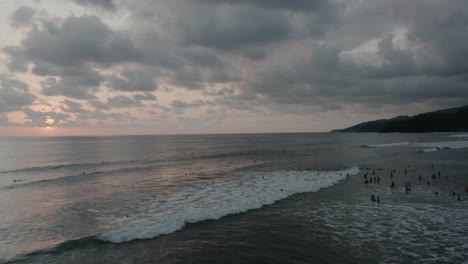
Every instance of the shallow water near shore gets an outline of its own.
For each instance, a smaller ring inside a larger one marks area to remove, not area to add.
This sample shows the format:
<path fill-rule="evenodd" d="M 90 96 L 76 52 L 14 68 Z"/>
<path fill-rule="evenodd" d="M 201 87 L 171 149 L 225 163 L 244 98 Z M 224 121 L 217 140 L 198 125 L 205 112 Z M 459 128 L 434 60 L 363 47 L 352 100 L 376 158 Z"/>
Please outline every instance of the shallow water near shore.
<path fill-rule="evenodd" d="M 464 188 L 468 185 L 468 150 L 465 137 L 444 133 L 425 134 L 313 133 L 305 134 L 187 135 L 173 136 L 83 137 L 41 138 L 0 138 L 0 263 L 308 263 L 466 263 L 468 256 L 468 198 Z M 371 177 L 381 177 L 380 183 L 363 184 L 366 172 Z M 369 201 L 372 194 L 379 196 L 381 204 Z M 410 181 L 412 188 L 407 193 L 404 187 Z M 392 180 L 397 187 L 390 188 Z"/>

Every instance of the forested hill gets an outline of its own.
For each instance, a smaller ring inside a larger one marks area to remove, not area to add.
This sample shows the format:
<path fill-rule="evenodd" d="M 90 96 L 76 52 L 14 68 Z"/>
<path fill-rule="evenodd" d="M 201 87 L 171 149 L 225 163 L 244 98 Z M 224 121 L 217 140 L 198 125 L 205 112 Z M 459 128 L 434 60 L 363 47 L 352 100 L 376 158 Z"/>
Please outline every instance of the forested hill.
<path fill-rule="evenodd" d="M 430 132 L 468 132 L 468 105 L 460 107 L 440 110 L 432 112 L 429 112 L 413 116 L 400 116 L 390 119 L 384 119 L 366 122 L 344 129 L 334 130 L 334 132 L 380 132 L 384 133 L 389 132 L 415 133 Z"/>

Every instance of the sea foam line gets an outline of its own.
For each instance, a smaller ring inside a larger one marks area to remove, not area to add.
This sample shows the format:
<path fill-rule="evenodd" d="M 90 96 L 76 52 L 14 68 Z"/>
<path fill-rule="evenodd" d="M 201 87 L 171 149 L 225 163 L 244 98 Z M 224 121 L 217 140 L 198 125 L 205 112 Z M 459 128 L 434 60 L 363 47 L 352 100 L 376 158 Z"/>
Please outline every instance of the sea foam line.
<path fill-rule="evenodd" d="M 188 223 L 195 223 L 201 221 L 218 219 L 225 216 L 244 212 L 271 204 L 295 194 L 307 192 L 314 192 L 333 185 L 344 179 L 349 175 L 355 175 L 359 173 L 359 167 L 354 167 L 349 169 L 337 171 L 281 171 L 269 173 L 259 173 L 246 175 L 231 179 L 215 182 L 211 184 L 201 184 L 156 200 L 143 202 L 138 206 L 140 213 L 127 216 L 108 219 L 109 227 L 111 231 L 97 236 L 98 239 L 108 242 L 119 243 L 139 239 L 148 239 L 180 230 Z"/>
<path fill-rule="evenodd" d="M 392 143 L 382 144 L 366 145 L 366 147 L 376 148 L 387 147 L 403 146 L 418 147 L 425 147 L 430 148 L 422 150 L 422 152 L 432 152 L 441 150 L 446 149 L 457 149 L 468 148 L 468 141 L 443 141 L 441 142 L 406 142 Z"/>

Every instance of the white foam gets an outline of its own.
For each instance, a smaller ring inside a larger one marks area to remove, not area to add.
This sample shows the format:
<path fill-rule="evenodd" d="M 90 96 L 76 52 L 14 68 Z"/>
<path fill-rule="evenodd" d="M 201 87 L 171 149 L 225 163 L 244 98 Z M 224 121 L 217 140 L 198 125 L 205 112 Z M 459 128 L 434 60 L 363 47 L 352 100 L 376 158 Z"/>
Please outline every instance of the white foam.
<path fill-rule="evenodd" d="M 309 192 L 314 192 L 333 185 L 346 178 L 346 174 L 355 175 L 359 173 L 359 167 L 354 167 L 346 170 L 321 172 L 313 171 L 281 171 L 270 173 L 261 173 L 246 175 L 231 179 L 195 186 L 183 191 L 172 194 L 154 201 L 146 201 L 138 205 L 141 213 L 127 217 L 121 217 L 109 220 L 111 231 L 97 236 L 99 239 L 110 242 L 119 243 L 136 239 L 147 239 L 174 232 L 181 229 L 187 224 L 212 219 L 218 219 L 227 215 L 240 213 L 250 210 L 259 208 L 298 193 Z"/>
<path fill-rule="evenodd" d="M 412 144 L 409 142 L 400 142 L 396 143 L 392 143 L 380 144 L 367 145 L 367 147 L 377 148 L 380 147 L 387 147 L 402 146 L 406 146 Z"/>
<path fill-rule="evenodd" d="M 457 135 L 451 135 L 447 137 L 458 138 L 468 138 L 468 134 L 455 134 Z"/>
<path fill-rule="evenodd" d="M 427 147 L 433 149 L 439 150 L 446 149 L 455 149 L 468 148 L 468 141 L 446 141 L 444 142 L 429 142 L 417 143 L 413 143 L 410 145 L 417 147 Z"/>
<path fill-rule="evenodd" d="M 430 149 L 424 149 L 420 151 L 422 152 L 435 152 L 441 150 L 437 148 L 428 148 Z"/>
<path fill-rule="evenodd" d="M 386 144 L 366 145 L 369 147 L 390 147 L 399 146 L 420 147 L 426 147 L 430 149 L 425 149 L 421 151 L 424 152 L 432 152 L 441 150 L 446 149 L 455 149 L 468 148 L 468 141 L 444 141 L 442 142 L 408 142 L 392 143 Z"/>

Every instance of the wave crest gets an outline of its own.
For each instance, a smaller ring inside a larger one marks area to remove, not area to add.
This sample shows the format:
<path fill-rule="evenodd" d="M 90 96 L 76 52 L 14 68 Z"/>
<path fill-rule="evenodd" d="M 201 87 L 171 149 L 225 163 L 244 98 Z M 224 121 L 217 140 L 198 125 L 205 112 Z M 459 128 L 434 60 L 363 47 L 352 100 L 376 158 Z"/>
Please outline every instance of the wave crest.
<path fill-rule="evenodd" d="M 127 216 L 108 219 L 110 232 L 98 235 L 97 238 L 103 241 L 115 243 L 120 243 L 137 239 L 147 239 L 156 237 L 160 235 L 169 234 L 181 229 L 188 223 L 193 223 L 205 220 L 218 219 L 225 216 L 244 212 L 264 206 L 298 193 L 313 192 L 333 185 L 344 179 L 349 175 L 359 174 L 359 167 L 355 167 L 339 171 L 281 171 L 270 173 L 259 173 L 246 175 L 232 179 L 218 181 L 208 185 L 198 185 L 177 193 L 151 201 L 144 202 L 138 205 L 139 213 Z"/>

